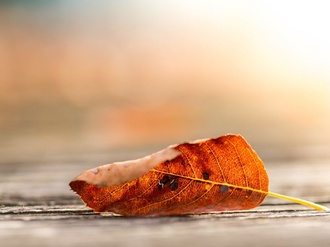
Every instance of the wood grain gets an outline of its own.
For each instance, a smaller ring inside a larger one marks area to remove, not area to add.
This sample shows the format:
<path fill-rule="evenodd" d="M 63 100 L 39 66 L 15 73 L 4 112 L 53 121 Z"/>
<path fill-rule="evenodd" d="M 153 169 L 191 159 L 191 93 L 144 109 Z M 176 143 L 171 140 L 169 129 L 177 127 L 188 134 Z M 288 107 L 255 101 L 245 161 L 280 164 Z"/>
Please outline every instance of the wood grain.
<path fill-rule="evenodd" d="M 108 157 L 104 155 L 91 158 L 81 156 L 81 161 L 75 156 L 61 156 L 27 160 L 20 157 L 13 157 L 0 161 L 0 245 L 5 247 L 74 246 L 155 246 L 159 247 L 180 246 L 199 246 L 203 245 L 212 246 L 305 246 L 328 246 L 330 241 L 330 214 L 326 212 L 320 212 L 272 198 L 267 198 L 262 205 L 252 210 L 228 212 L 176 217 L 136 218 L 130 218 L 120 217 L 112 214 L 102 215 L 94 213 L 83 205 L 80 201 L 69 189 L 67 183 L 73 176 L 81 171 L 90 167 L 91 162 L 101 164 L 106 161 L 117 160 L 123 160 L 127 157 Z M 299 197 L 317 202 L 330 207 L 330 168 L 328 160 L 279 160 L 265 162 L 270 179 L 270 189 L 277 192 Z"/>

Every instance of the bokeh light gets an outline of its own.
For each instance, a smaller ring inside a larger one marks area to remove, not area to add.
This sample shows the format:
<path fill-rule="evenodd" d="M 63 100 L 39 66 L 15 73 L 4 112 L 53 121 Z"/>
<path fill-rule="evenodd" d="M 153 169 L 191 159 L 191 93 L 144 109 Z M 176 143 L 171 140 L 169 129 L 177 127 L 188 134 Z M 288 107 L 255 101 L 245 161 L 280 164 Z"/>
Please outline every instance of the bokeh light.
<path fill-rule="evenodd" d="M 36 153 L 107 150 L 152 147 L 195 139 L 221 135 L 228 132 L 241 133 L 250 141 L 262 149 L 277 149 L 282 153 L 293 153 L 302 146 L 313 147 L 308 155 L 327 155 L 330 148 L 330 56 L 328 24 L 330 20 L 326 1 L 276 1 L 272 2 L 258 1 L 19 1 L 3 1 L 0 6 L 0 129 L 2 152 L 30 151 Z"/>

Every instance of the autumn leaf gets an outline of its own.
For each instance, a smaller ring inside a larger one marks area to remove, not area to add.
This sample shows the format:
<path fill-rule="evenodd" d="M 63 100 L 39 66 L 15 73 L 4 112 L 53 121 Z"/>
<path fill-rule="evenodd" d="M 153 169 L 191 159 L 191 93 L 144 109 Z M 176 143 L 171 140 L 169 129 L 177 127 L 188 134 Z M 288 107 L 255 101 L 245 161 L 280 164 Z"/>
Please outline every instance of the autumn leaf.
<path fill-rule="evenodd" d="M 126 216 L 152 216 L 202 213 L 218 211 L 251 209 L 261 204 L 264 198 L 268 195 L 296 202 L 321 210 L 328 210 L 325 207 L 306 201 L 274 193 L 268 191 L 268 175 L 260 158 L 242 136 L 231 134 L 212 139 L 198 140 L 194 142 L 174 145 L 153 154 L 140 159 L 123 162 L 118 162 L 101 166 L 84 172 L 70 182 L 71 189 L 81 196 L 83 201 L 96 212 L 112 212 Z"/>

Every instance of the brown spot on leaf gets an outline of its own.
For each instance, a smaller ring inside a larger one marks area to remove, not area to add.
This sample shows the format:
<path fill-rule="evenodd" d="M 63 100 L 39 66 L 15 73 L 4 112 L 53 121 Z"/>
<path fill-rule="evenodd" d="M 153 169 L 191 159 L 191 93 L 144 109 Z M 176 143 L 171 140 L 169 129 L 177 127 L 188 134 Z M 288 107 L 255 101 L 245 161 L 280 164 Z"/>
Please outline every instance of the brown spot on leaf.
<path fill-rule="evenodd" d="M 209 178 L 209 174 L 206 172 L 205 172 L 201 175 L 203 175 L 203 179 L 206 180 L 210 179 Z"/>
<path fill-rule="evenodd" d="M 164 186 L 170 182 L 170 178 L 166 175 L 158 182 L 158 186 L 157 186 L 159 191 L 163 189 Z"/>
<path fill-rule="evenodd" d="M 252 194 L 252 192 L 253 191 L 250 190 L 246 191 L 246 195 L 245 198 L 249 198 Z"/>
<path fill-rule="evenodd" d="M 220 193 L 224 194 L 228 192 L 229 189 L 228 186 L 224 185 L 221 185 L 220 189 Z"/>
<path fill-rule="evenodd" d="M 173 191 L 177 189 L 178 189 L 178 179 L 175 177 L 171 179 L 169 183 L 170 189 Z"/>

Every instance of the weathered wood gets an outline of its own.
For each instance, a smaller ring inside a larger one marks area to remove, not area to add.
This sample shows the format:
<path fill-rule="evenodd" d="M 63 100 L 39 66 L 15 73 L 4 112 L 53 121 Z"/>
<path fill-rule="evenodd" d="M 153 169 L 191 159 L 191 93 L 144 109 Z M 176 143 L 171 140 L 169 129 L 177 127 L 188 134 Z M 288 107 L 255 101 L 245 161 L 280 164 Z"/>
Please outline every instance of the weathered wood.
<path fill-rule="evenodd" d="M 80 172 L 93 166 L 111 161 L 103 157 L 90 162 L 66 159 L 52 160 L 42 160 L 31 162 L 21 161 L 12 166 L 5 161 L 0 162 L 0 246 L 6 247 L 27 246 L 133 246 L 155 246 L 159 247 L 180 246 L 291 246 L 329 246 L 330 240 L 330 213 L 311 210 L 303 206 L 288 203 L 277 199 L 267 198 L 261 206 L 253 210 L 182 216 L 147 218 L 127 218 L 109 214 L 97 214 L 86 208 L 77 196 L 69 190 L 68 182 Z M 330 167 L 327 161 L 279 161 L 266 164 L 270 178 L 271 190 L 286 194 L 320 202 L 326 206 L 330 207 Z"/>
<path fill-rule="evenodd" d="M 60 219 L 66 218 L 69 219 L 80 219 L 94 218 L 98 219 L 107 218 L 112 219 L 116 217 L 125 220 L 130 220 L 139 218 L 142 219 L 149 219 L 146 217 L 124 217 L 110 212 L 102 213 L 96 213 L 84 205 L 65 205 L 59 206 L 18 206 L 4 207 L 0 208 L 0 220 L 12 219 L 19 220 L 37 220 Z M 330 212 L 324 211 L 317 211 L 303 208 L 299 205 L 283 204 L 284 205 L 261 206 L 253 210 L 240 210 L 210 213 L 190 215 L 174 216 L 168 218 L 186 218 L 188 222 L 192 219 L 223 218 L 257 219 L 266 218 L 308 217 L 325 216 L 330 216 Z M 148 218 L 163 219 L 167 217 L 150 217 Z M 328 202 L 323 205 L 329 204 Z"/>
<path fill-rule="evenodd" d="M 109 215 L 104 216 L 94 213 L 83 206 L 76 205 L 68 206 L 21 206 L 3 207 L 0 211 L 0 239 L 4 246 L 86 246 L 164 246 L 235 246 L 328 246 L 330 239 L 329 233 L 330 229 L 330 213 L 303 209 L 299 206 L 285 205 L 261 206 L 255 210 L 184 216 L 147 218 L 127 218 L 119 216 Z"/>

